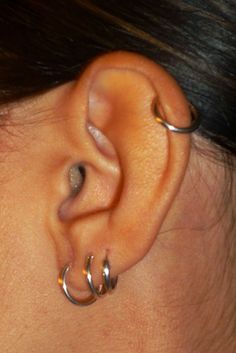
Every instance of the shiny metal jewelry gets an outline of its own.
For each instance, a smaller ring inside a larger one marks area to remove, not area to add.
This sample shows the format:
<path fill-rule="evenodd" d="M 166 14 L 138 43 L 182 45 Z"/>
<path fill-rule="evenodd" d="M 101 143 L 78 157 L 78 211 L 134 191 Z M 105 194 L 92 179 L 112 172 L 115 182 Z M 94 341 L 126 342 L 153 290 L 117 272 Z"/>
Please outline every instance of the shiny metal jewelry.
<path fill-rule="evenodd" d="M 93 293 L 95 297 L 101 297 L 115 289 L 116 285 L 117 285 L 118 277 L 110 279 L 110 267 L 109 262 L 107 258 L 103 261 L 103 269 L 102 273 L 103 279 L 103 284 L 96 288 L 93 283 L 91 272 L 91 263 L 94 258 L 94 256 L 89 256 L 87 260 L 86 268 L 87 278 L 88 284 L 92 293 Z"/>
<path fill-rule="evenodd" d="M 189 133 L 191 133 L 198 129 L 200 125 L 201 121 L 201 119 L 197 112 L 195 108 L 190 104 L 189 105 L 190 110 L 192 119 L 192 124 L 188 127 L 177 127 L 167 122 L 167 121 L 160 117 L 160 113 L 158 109 L 157 102 L 158 101 L 155 101 L 153 107 L 154 112 L 155 116 L 155 120 L 158 124 L 159 123 L 169 130 L 169 131 L 182 134 Z"/>
<path fill-rule="evenodd" d="M 103 284 L 107 292 L 110 293 L 115 289 L 118 281 L 118 276 L 114 278 L 111 278 L 110 275 L 110 265 L 108 259 L 106 258 L 103 263 Z"/>
<path fill-rule="evenodd" d="M 70 265 L 66 265 L 62 270 L 59 276 L 58 282 L 61 287 L 63 292 L 68 300 L 72 303 L 79 306 L 87 306 L 92 304 L 99 298 L 112 291 L 116 286 L 118 281 L 118 277 L 111 279 L 110 276 L 110 267 L 108 259 L 106 258 L 103 263 L 103 270 L 102 274 L 103 278 L 103 283 L 96 288 L 93 283 L 91 271 L 91 263 L 95 256 L 91 255 L 86 257 L 85 266 L 85 271 L 86 277 L 91 293 L 88 297 L 81 299 L 73 297 L 69 291 L 66 280 L 66 276 L 70 268 Z"/>
<path fill-rule="evenodd" d="M 66 282 L 66 276 L 70 268 L 70 265 L 66 265 L 62 270 L 59 276 L 58 282 L 62 289 L 67 299 L 72 303 L 79 306 L 87 306 L 92 304 L 98 299 L 92 294 L 86 298 L 81 299 L 73 297 L 70 293 Z"/>

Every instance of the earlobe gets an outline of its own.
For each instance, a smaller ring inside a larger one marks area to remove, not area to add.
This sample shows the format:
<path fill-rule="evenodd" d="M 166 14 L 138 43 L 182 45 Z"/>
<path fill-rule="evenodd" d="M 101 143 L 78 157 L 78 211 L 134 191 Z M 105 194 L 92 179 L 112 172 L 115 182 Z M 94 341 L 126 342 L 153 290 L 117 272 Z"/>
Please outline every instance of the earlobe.
<path fill-rule="evenodd" d="M 72 200 L 66 200 L 63 206 L 64 217 L 62 220 L 65 234 L 72 250 L 73 258 L 67 257 L 72 262 L 72 266 L 69 280 L 71 285 L 85 291 L 87 286 L 83 273 L 85 257 L 94 254 L 93 277 L 96 287 L 101 281 L 101 265 L 107 253 L 111 268 L 112 277 L 119 275 L 141 260 L 149 250 L 155 240 L 162 223 L 178 191 L 184 176 L 188 161 L 190 148 L 190 138 L 186 135 L 181 136 L 173 134 L 155 121 L 153 102 L 157 97 L 163 113 L 171 123 L 180 127 L 189 126 L 191 118 L 188 103 L 178 85 L 164 69 L 147 59 L 134 54 L 120 52 L 110 54 L 95 60 L 85 72 L 75 87 L 71 97 L 70 114 L 74 116 L 79 115 L 77 97 L 84 97 L 86 101 L 84 112 L 84 131 L 80 136 L 77 128 L 78 151 L 88 171 L 87 178 L 79 196 Z M 91 141 L 91 134 L 95 142 Z"/>

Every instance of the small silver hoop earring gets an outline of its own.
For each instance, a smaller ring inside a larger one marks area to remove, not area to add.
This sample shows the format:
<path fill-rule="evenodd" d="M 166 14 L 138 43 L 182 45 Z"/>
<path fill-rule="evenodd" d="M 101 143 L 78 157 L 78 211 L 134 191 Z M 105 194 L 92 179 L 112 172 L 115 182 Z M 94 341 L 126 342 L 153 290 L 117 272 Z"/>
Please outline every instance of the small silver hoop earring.
<path fill-rule="evenodd" d="M 155 117 L 154 118 L 156 122 L 162 125 L 170 131 L 176 133 L 184 134 L 188 133 L 192 133 L 199 128 L 201 121 L 201 119 L 195 108 L 194 108 L 192 104 L 189 104 L 189 106 L 191 114 L 192 122 L 190 126 L 188 127 L 177 127 L 169 123 L 160 116 L 160 112 L 159 112 L 157 104 L 157 100 L 155 100 L 154 103 L 153 108 Z"/>
<path fill-rule="evenodd" d="M 108 293 L 110 293 L 116 288 L 118 281 L 118 276 L 114 278 L 110 278 L 110 265 L 108 259 L 106 258 L 103 263 L 103 283 L 105 288 Z"/>
<path fill-rule="evenodd" d="M 86 276 L 89 287 L 93 295 L 98 298 L 103 296 L 105 295 L 107 291 L 104 285 L 99 285 L 98 289 L 97 287 L 96 289 L 95 286 L 94 287 L 91 271 L 91 263 L 94 258 L 94 256 L 92 255 L 87 257 L 86 266 Z"/>
<path fill-rule="evenodd" d="M 94 258 L 93 254 L 92 256 L 88 256 L 86 266 L 86 275 L 88 284 L 92 293 L 95 297 L 103 297 L 105 294 L 110 293 L 114 290 L 116 286 L 118 281 L 118 277 L 110 279 L 110 266 L 109 262 L 107 258 L 103 261 L 103 269 L 102 274 L 103 280 L 103 284 L 96 288 L 93 283 L 91 271 L 91 263 Z"/>
<path fill-rule="evenodd" d="M 79 299 L 72 296 L 69 291 L 68 288 L 66 280 L 66 276 L 70 268 L 70 265 L 66 265 L 62 270 L 59 276 L 58 282 L 62 289 L 65 295 L 70 302 L 76 305 L 81 306 L 87 306 L 92 304 L 98 299 L 93 295 L 92 294 L 86 298 L 82 299 Z"/>

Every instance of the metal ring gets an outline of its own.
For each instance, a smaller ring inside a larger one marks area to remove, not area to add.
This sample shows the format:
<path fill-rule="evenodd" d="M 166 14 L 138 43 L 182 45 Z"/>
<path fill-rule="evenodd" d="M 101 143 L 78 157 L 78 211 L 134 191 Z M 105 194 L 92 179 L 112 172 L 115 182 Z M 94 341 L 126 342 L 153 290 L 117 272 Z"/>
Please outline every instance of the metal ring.
<path fill-rule="evenodd" d="M 187 133 L 191 133 L 198 129 L 200 125 L 201 121 L 201 119 L 196 110 L 191 104 L 189 104 L 190 110 L 191 111 L 192 123 L 189 127 L 177 127 L 167 122 L 167 121 L 160 117 L 160 114 L 158 110 L 157 103 L 158 102 L 155 102 L 153 107 L 155 116 L 155 120 L 158 124 L 159 123 L 172 132 L 177 133 L 183 134 Z"/>
<path fill-rule="evenodd" d="M 74 304 L 80 306 L 87 306 L 92 304 L 98 299 L 92 294 L 86 298 L 82 299 L 79 299 L 72 296 L 69 291 L 68 288 L 66 281 L 66 276 L 70 268 L 70 265 L 66 265 L 62 270 L 59 276 L 58 282 L 61 287 L 63 291 L 63 292 L 69 301 Z"/>
<path fill-rule="evenodd" d="M 91 255 L 87 257 L 86 264 L 86 276 L 89 287 L 92 293 L 95 297 L 101 297 L 106 294 L 107 291 L 104 285 L 101 285 L 97 288 L 94 286 L 92 278 L 91 269 L 91 263 L 95 256 Z"/>
<path fill-rule="evenodd" d="M 116 287 L 118 280 L 118 276 L 114 278 L 110 278 L 110 265 L 108 259 L 106 258 L 103 263 L 103 284 L 107 292 L 111 293 Z"/>
<path fill-rule="evenodd" d="M 108 259 L 106 258 L 103 263 L 103 270 L 102 274 L 103 278 L 103 284 L 96 288 L 93 283 L 91 271 L 91 263 L 94 258 L 93 254 L 92 256 L 88 256 L 86 264 L 86 273 L 88 284 L 90 288 L 91 291 L 95 297 L 101 297 L 108 293 L 112 293 L 111 292 L 116 286 L 118 281 L 118 277 L 117 276 L 114 280 L 113 277 L 111 280 L 110 275 L 110 267 Z"/>
<path fill-rule="evenodd" d="M 70 265 L 66 265 L 62 270 L 59 276 L 58 282 L 62 289 L 64 294 L 70 302 L 76 305 L 83 306 L 87 306 L 92 304 L 99 298 L 103 296 L 107 293 L 111 293 L 111 291 L 115 289 L 118 281 L 118 276 L 114 278 L 110 278 L 110 267 L 108 259 L 106 258 L 103 263 L 103 274 L 102 272 L 103 279 L 103 283 L 96 288 L 93 283 L 91 271 L 91 263 L 95 256 L 91 255 L 87 257 L 85 263 L 85 271 L 88 284 L 92 294 L 86 298 L 82 299 L 77 298 L 73 297 L 70 293 L 67 285 L 66 278 L 68 272 L 70 268 Z"/>

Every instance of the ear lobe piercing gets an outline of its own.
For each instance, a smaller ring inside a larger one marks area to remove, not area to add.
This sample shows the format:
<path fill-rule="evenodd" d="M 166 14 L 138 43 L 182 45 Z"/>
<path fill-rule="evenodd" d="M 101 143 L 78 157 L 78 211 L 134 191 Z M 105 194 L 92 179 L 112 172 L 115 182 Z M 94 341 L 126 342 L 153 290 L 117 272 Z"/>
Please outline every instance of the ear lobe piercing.
<path fill-rule="evenodd" d="M 91 255 L 86 257 L 85 266 L 85 272 L 88 285 L 90 289 L 91 293 L 87 298 L 81 299 L 73 297 L 70 293 L 68 289 L 66 278 L 68 272 L 71 266 L 66 265 L 62 270 L 59 276 L 58 282 L 61 287 L 63 292 L 68 300 L 72 303 L 79 306 L 87 306 L 93 304 L 97 299 L 102 297 L 106 295 L 107 293 L 111 293 L 116 287 L 118 281 L 118 277 L 110 278 L 110 265 L 108 259 L 106 258 L 103 263 L 103 269 L 102 274 L 103 280 L 103 284 L 100 284 L 97 289 L 93 283 L 91 271 L 91 263 L 95 256 Z"/>
<path fill-rule="evenodd" d="M 99 298 L 108 293 L 111 293 L 115 288 L 117 284 L 118 278 L 118 277 L 110 279 L 110 265 L 108 259 L 106 258 L 103 263 L 103 269 L 102 273 L 103 279 L 103 284 L 98 287 L 98 289 L 94 286 L 91 273 L 91 268 L 90 270 L 91 263 L 94 258 L 94 256 L 89 256 L 87 260 L 86 267 L 86 275 L 88 284 L 91 291 L 94 296 Z"/>
<path fill-rule="evenodd" d="M 158 112 L 157 99 L 154 103 L 153 108 L 155 116 L 155 121 L 160 124 L 162 125 L 170 131 L 176 133 L 184 134 L 187 133 L 191 133 L 198 129 L 200 125 L 201 121 L 201 119 L 193 105 L 189 104 L 190 112 L 191 112 L 192 122 L 190 126 L 188 127 L 177 127 L 169 123 L 161 117 L 159 111 Z"/>
<path fill-rule="evenodd" d="M 80 306 L 87 306 L 92 304 L 98 299 L 93 295 L 92 294 L 86 298 L 82 299 L 78 299 L 73 297 L 70 293 L 66 282 L 66 276 L 70 268 L 70 266 L 68 265 L 66 265 L 61 272 L 58 279 L 58 282 L 62 289 L 67 299 L 73 304 Z"/>

